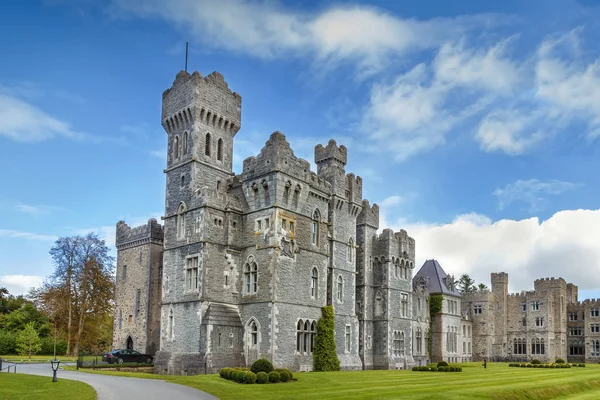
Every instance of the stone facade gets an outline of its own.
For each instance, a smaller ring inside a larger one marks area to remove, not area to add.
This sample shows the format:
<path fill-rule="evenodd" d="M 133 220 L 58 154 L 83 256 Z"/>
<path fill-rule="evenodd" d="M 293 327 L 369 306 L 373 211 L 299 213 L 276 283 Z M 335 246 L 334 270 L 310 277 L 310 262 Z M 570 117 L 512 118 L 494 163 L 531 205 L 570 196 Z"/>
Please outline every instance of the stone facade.
<path fill-rule="evenodd" d="M 362 198 L 362 178 L 345 171 L 347 148 L 332 141 L 315 147 L 316 173 L 310 170 L 310 162 L 296 157 L 282 132 L 273 132 L 258 156 L 245 159 L 240 175 L 232 171 L 233 139 L 241 124 L 241 97 L 230 90 L 222 76 L 216 71 L 205 77 L 181 71 L 171 87 L 163 93 L 162 124 L 168 136 L 164 233 L 157 248 L 162 252 L 162 276 L 140 292 L 132 292 L 123 279 L 117 279 L 117 315 L 128 314 L 137 294 L 148 295 L 142 302 L 152 302 L 153 327 L 152 335 L 160 335 L 160 347 L 155 358 L 156 373 L 189 374 L 214 372 L 225 366 L 245 366 L 260 358 L 269 358 L 276 366 L 298 371 L 311 371 L 313 343 L 322 306 L 330 304 L 334 306 L 336 346 L 342 369 L 397 369 L 428 362 L 426 337 L 428 327 L 427 286 L 413 283 L 415 241 L 404 231 L 383 230 L 379 235 L 379 209 Z M 138 247 L 127 247 L 119 238 L 119 232 L 130 228 L 119 222 L 117 235 L 118 265 L 128 265 L 128 275 Z M 115 347 L 123 347 L 129 332 L 121 326 L 115 330 Z M 133 345 L 140 350 L 143 326 L 140 321 Z M 156 281 L 162 288 L 158 311 L 154 309 Z M 139 274 L 145 274 L 140 259 Z"/>
<path fill-rule="evenodd" d="M 118 222 L 116 232 L 116 245 L 118 252 L 116 271 L 114 334 L 113 339 L 113 349 L 126 348 L 134 349 L 147 354 L 153 354 L 158 350 L 160 342 L 160 312 L 162 301 L 161 296 L 163 249 L 163 228 L 155 219 L 150 219 L 147 224 L 132 229 L 123 221 Z"/>

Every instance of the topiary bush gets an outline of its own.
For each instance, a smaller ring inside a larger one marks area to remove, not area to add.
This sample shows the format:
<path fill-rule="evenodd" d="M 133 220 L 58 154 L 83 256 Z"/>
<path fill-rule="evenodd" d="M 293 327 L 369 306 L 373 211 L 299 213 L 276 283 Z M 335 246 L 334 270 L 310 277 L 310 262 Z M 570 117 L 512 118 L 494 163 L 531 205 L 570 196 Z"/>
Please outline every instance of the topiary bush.
<path fill-rule="evenodd" d="M 541 364 L 540 360 L 538 359 L 533 359 L 531 362 L 531 364 Z"/>
<path fill-rule="evenodd" d="M 269 380 L 269 382 L 274 383 L 276 383 L 280 381 L 280 373 L 276 371 L 272 371 L 268 374 Z"/>
<path fill-rule="evenodd" d="M 252 365 L 250 370 L 254 373 L 256 374 L 259 372 L 266 372 L 267 374 L 274 370 L 272 363 L 269 360 L 265 359 L 260 359 L 255 361 Z"/>
<path fill-rule="evenodd" d="M 288 382 L 291 378 L 288 372 L 284 370 L 285 371 L 276 371 L 280 373 L 280 378 L 281 382 Z"/>
<path fill-rule="evenodd" d="M 268 382 L 269 380 L 269 376 L 267 373 L 263 372 L 260 372 L 256 374 L 256 383 L 260 384 L 264 384 Z"/>
<path fill-rule="evenodd" d="M 313 355 L 313 371 L 340 371 L 340 362 L 337 355 L 334 333 L 334 311 L 332 306 L 329 305 L 322 307 L 322 315 L 317 324 L 317 334 L 315 339 L 315 343 Z"/>
<path fill-rule="evenodd" d="M 561 358 L 557 358 L 559 359 L 556 359 L 555 363 L 558 364 L 565 364 L 565 361 Z"/>
<path fill-rule="evenodd" d="M 448 363 L 444 361 L 440 361 L 442 362 L 438 362 L 437 365 L 438 369 L 440 367 L 448 367 Z"/>
<path fill-rule="evenodd" d="M 435 372 L 439 369 L 438 368 L 434 366 L 429 368 L 431 370 L 429 371 Z"/>
<path fill-rule="evenodd" d="M 275 368 L 277 369 L 273 369 L 281 374 L 284 371 L 289 375 L 290 379 L 290 381 L 293 377 L 293 373 L 288 369 L 284 368 Z"/>
<path fill-rule="evenodd" d="M 255 383 L 257 378 L 256 374 L 250 371 L 249 371 L 245 373 L 245 383 L 248 384 L 253 384 Z"/>
<path fill-rule="evenodd" d="M 235 374 L 235 381 L 239 383 L 244 383 L 246 378 L 246 371 L 237 371 Z"/>
<path fill-rule="evenodd" d="M 220 377 L 224 378 L 225 379 L 229 379 L 229 374 L 232 369 L 227 367 L 226 368 L 222 368 L 219 372 Z"/>

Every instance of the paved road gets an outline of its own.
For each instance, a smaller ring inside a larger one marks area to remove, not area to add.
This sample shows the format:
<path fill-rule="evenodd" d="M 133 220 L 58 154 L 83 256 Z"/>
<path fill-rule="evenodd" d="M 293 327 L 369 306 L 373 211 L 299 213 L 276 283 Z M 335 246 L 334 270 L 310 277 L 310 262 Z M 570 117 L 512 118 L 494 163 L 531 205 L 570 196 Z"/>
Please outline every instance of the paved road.
<path fill-rule="evenodd" d="M 115 400 L 120 399 L 135 400 L 139 399 L 144 400 L 215 400 L 217 398 L 209 394 L 193 388 L 185 386 L 154 379 L 146 379 L 94 374 L 82 372 L 59 370 L 57 374 L 59 380 L 61 378 L 81 381 L 91 385 L 96 391 L 98 395 L 98 400 Z M 52 377 L 51 365 L 47 364 L 17 364 L 17 373 L 21 373 L 46 376 Z"/>

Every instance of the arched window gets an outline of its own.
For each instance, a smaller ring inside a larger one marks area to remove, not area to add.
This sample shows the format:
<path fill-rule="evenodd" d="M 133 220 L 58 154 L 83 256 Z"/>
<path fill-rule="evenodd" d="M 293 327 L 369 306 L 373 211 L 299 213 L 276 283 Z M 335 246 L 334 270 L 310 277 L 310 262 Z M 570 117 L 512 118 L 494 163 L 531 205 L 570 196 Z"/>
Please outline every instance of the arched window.
<path fill-rule="evenodd" d="M 249 256 L 246 264 L 244 270 L 244 280 L 245 278 L 244 293 L 247 294 L 253 294 L 257 293 L 257 265 L 254 260 L 253 256 Z"/>
<path fill-rule="evenodd" d="M 223 142 L 221 138 L 219 138 L 217 142 L 217 160 L 222 161 L 223 159 L 222 148 Z"/>
<path fill-rule="evenodd" d="M 172 308 L 169 312 L 168 322 L 167 335 L 168 339 L 173 339 L 174 335 L 173 329 L 174 325 L 174 318 L 173 311 Z"/>
<path fill-rule="evenodd" d="M 185 237 L 185 219 L 186 207 L 184 203 L 181 203 L 178 209 L 177 216 L 177 236 L 180 240 L 181 239 Z"/>
<path fill-rule="evenodd" d="M 183 138 L 183 152 L 182 152 L 184 156 L 187 155 L 188 151 L 188 134 L 189 133 L 185 132 Z"/>
<path fill-rule="evenodd" d="M 304 324 L 304 328 L 303 347 L 303 352 L 307 354 L 310 350 L 310 330 L 311 324 L 310 326 L 310 321 L 306 320 Z"/>
<path fill-rule="evenodd" d="M 377 316 L 381 316 L 383 311 L 383 306 L 382 301 L 383 301 L 381 292 L 379 291 L 377 291 L 375 299 L 375 315 Z"/>
<path fill-rule="evenodd" d="M 347 254 L 348 262 L 353 262 L 353 258 L 354 244 L 352 237 L 350 237 L 348 243 L 348 247 Z"/>
<path fill-rule="evenodd" d="M 312 321 L 311 326 L 311 333 L 310 331 L 311 338 L 310 353 L 313 353 L 314 349 L 315 339 L 317 331 L 316 326 L 317 328 L 317 325 L 315 321 Z"/>
<path fill-rule="evenodd" d="M 247 340 L 248 346 L 252 348 L 257 346 L 258 344 L 258 333 L 259 331 L 257 322 L 253 319 L 252 318 L 247 326 Z"/>
<path fill-rule="evenodd" d="M 405 335 L 404 331 L 401 331 L 399 335 L 399 355 L 404 356 L 405 340 Z"/>
<path fill-rule="evenodd" d="M 320 213 L 318 209 L 317 209 L 313 212 L 311 229 L 312 239 L 312 244 L 318 246 L 319 242 L 319 229 L 320 217 Z"/>
<path fill-rule="evenodd" d="M 210 133 L 207 133 L 205 137 L 205 154 L 206 156 L 210 156 L 211 154 L 211 138 Z"/>
<path fill-rule="evenodd" d="M 337 279 L 337 301 L 341 303 L 343 299 L 343 279 L 340 274 Z"/>
<path fill-rule="evenodd" d="M 304 330 L 303 332 L 304 326 L 303 320 L 299 320 L 297 324 L 297 342 L 296 351 L 300 353 L 304 352 L 303 351 L 302 346 L 303 342 Z"/>
<path fill-rule="evenodd" d="M 313 268 L 312 270 L 311 279 L 311 297 L 313 298 L 317 298 L 318 296 L 318 272 L 317 268 Z"/>
<path fill-rule="evenodd" d="M 178 159 L 179 157 L 179 137 L 177 136 L 175 136 L 173 144 L 173 156 L 174 160 Z"/>

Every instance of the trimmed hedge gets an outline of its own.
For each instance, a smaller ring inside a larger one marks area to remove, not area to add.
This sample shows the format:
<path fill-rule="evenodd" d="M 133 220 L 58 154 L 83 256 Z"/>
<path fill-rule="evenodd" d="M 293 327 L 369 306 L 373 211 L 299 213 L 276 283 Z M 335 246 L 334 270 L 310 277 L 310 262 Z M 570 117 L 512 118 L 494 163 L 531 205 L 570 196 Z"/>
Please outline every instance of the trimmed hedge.
<path fill-rule="evenodd" d="M 414 366 L 411 371 L 432 372 L 462 372 L 462 367 L 456 366 L 442 366 L 438 367 L 432 366 Z"/>
<path fill-rule="evenodd" d="M 440 367 L 447 367 L 450 365 L 447 362 L 443 361 L 439 362 L 437 364 L 438 369 Z"/>
<path fill-rule="evenodd" d="M 255 361 L 252 365 L 250 370 L 254 373 L 256 374 L 259 372 L 264 372 L 268 374 L 269 373 L 274 370 L 272 363 L 269 360 L 265 359 L 260 359 Z"/>
<path fill-rule="evenodd" d="M 321 307 L 322 315 L 317 324 L 317 334 L 315 338 L 315 343 L 313 355 L 313 371 L 340 371 L 340 362 L 337 355 L 334 331 L 334 310 L 332 305 Z"/>
<path fill-rule="evenodd" d="M 556 359 L 555 363 L 558 364 L 563 364 L 566 362 L 561 358 L 557 358 L 559 359 Z"/>
<path fill-rule="evenodd" d="M 222 368 L 219 372 L 221 378 L 244 384 L 252 384 L 256 383 L 260 384 L 264 384 L 268 382 L 274 383 L 281 382 L 289 382 L 293 376 L 292 372 L 287 369 L 279 369 L 268 372 L 260 371 L 257 373 L 250 371 L 246 368 L 229 368 Z M 261 363 L 262 365 L 266 365 L 265 363 Z"/>
<path fill-rule="evenodd" d="M 585 366 L 585 364 L 574 364 L 564 363 L 565 364 L 558 363 L 546 363 L 542 364 L 524 363 L 509 363 L 508 366 L 510 367 L 533 368 L 568 368 L 580 366 Z"/>
<path fill-rule="evenodd" d="M 533 359 L 531 362 L 531 364 L 541 364 L 540 360 L 538 359 Z"/>

